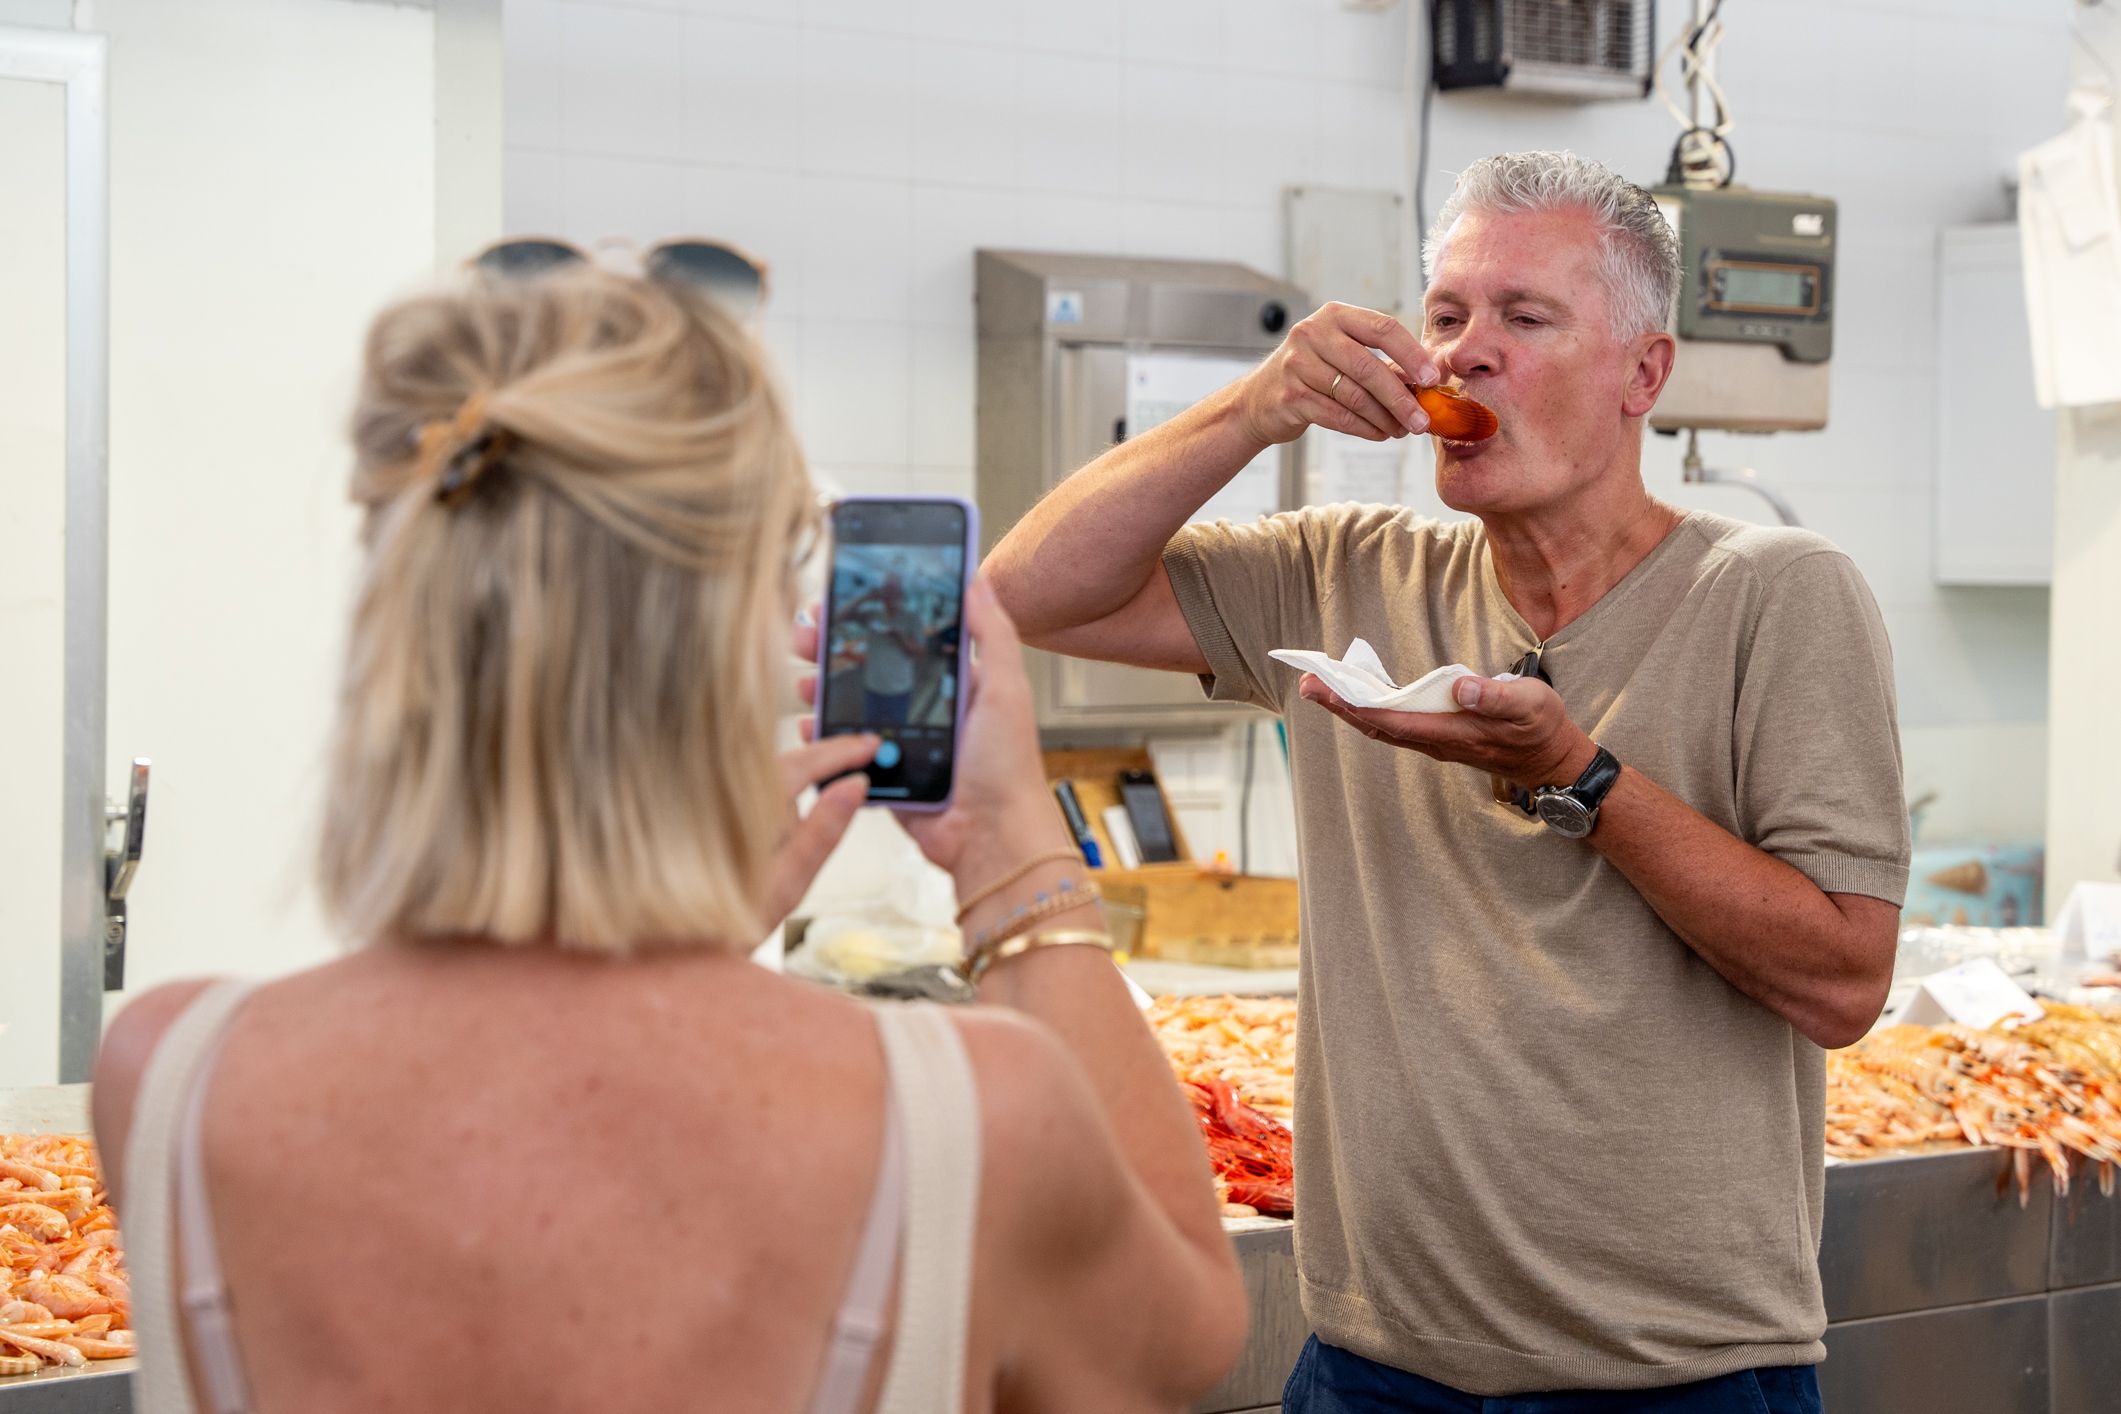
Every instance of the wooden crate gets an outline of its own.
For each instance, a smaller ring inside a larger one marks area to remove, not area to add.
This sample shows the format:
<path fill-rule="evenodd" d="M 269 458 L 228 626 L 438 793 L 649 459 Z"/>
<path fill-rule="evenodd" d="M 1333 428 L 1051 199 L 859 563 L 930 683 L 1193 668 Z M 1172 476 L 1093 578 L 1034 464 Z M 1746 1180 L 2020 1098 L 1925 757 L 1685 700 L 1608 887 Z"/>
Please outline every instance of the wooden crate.
<path fill-rule="evenodd" d="M 1245 968 L 1295 966 L 1298 938 L 1298 897 L 1295 879 L 1228 874 L 1205 870 L 1192 860 L 1177 818 L 1165 801 L 1180 862 L 1146 864 L 1131 870 L 1111 866 L 1096 872 L 1095 879 L 1109 898 L 1143 909 L 1144 919 L 1138 955 Z M 1117 784 L 1123 771 L 1154 769 L 1146 748 L 1049 751 L 1043 756 L 1049 783 L 1071 782 L 1107 865 L 1118 858 L 1101 819 L 1104 809 L 1122 802 Z"/>

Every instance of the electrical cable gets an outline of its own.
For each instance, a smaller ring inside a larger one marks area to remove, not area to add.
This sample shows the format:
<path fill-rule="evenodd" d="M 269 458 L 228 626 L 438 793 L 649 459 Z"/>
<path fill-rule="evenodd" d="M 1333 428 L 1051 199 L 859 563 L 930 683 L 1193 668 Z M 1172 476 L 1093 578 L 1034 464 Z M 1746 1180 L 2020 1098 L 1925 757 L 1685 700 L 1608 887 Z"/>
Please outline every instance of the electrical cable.
<path fill-rule="evenodd" d="M 1723 0 L 1714 0 L 1701 23 L 1681 32 L 1656 62 L 1655 86 L 1662 101 L 1682 130 L 1673 146 L 1665 177 L 1666 183 L 1722 187 L 1732 184 L 1736 168 L 1735 152 L 1727 138 L 1734 125 L 1725 95 L 1707 62 L 1724 35 L 1720 17 Z M 1713 117 L 1707 125 L 1678 107 L 1665 83 L 1664 69 L 1676 53 L 1685 80 L 1706 90 L 1713 106 Z"/>
<path fill-rule="evenodd" d="M 1424 0 L 1418 7 L 1409 6 L 1410 31 L 1416 24 L 1417 14 L 1425 22 L 1420 63 L 1416 62 L 1414 41 L 1411 32 L 1407 49 L 1405 98 L 1413 112 L 1417 128 L 1413 170 L 1410 183 L 1414 221 L 1413 250 L 1416 269 L 1422 288 L 1426 288 L 1427 270 L 1422 248 L 1427 236 L 1425 189 L 1430 152 L 1431 103 L 1436 87 L 1434 74 L 1436 17 L 1435 0 Z M 1413 88 L 1417 82 L 1420 86 L 1419 100 L 1414 99 Z"/>

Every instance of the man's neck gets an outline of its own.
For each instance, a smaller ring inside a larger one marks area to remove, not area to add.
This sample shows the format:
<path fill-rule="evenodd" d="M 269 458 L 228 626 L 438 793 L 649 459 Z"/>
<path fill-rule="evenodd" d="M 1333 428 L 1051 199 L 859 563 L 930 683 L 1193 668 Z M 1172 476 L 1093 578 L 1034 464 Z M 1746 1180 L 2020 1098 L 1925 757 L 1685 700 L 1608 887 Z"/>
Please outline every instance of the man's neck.
<path fill-rule="evenodd" d="M 1684 513 L 1651 497 L 1637 479 L 1609 492 L 1595 485 L 1565 505 L 1542 508 L 1536 513 L 1482 517 L 1495 574 L 1507 599 L 1543 642 L 1591 608 L 1651 553 L 1679 523 Z"/>

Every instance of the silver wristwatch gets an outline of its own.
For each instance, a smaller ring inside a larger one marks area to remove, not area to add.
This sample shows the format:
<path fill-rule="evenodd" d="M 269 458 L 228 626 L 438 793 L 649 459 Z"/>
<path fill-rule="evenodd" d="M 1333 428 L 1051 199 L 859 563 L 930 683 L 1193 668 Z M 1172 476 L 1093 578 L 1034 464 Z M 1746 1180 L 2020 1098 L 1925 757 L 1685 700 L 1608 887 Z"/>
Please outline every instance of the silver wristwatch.
<path fill-rule="evenodd" d="M 1619 777 L 1621 765 L 1611 753 L 1600 747 L 1592 760 L 1573 785 L 1564 787 L 1540 786 L 1532 792 L 1533 812 L 1551 829 L 1568 839 L 1584 839 L 1595 829 L 1602 801 Z"/>

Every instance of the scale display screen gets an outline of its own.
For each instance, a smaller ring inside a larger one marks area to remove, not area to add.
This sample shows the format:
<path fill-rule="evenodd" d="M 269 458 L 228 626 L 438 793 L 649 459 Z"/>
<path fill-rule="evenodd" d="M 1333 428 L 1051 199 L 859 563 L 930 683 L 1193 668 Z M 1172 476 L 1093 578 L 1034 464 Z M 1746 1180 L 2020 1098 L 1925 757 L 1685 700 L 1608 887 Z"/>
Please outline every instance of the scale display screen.
<path fill-rule="evenodd" d="M 1724 262 L 1711 265 L 1710 309 L 1808 315 L 1818 312 L 1820 283 L 1818 267 L 1746 262 Z"/>

